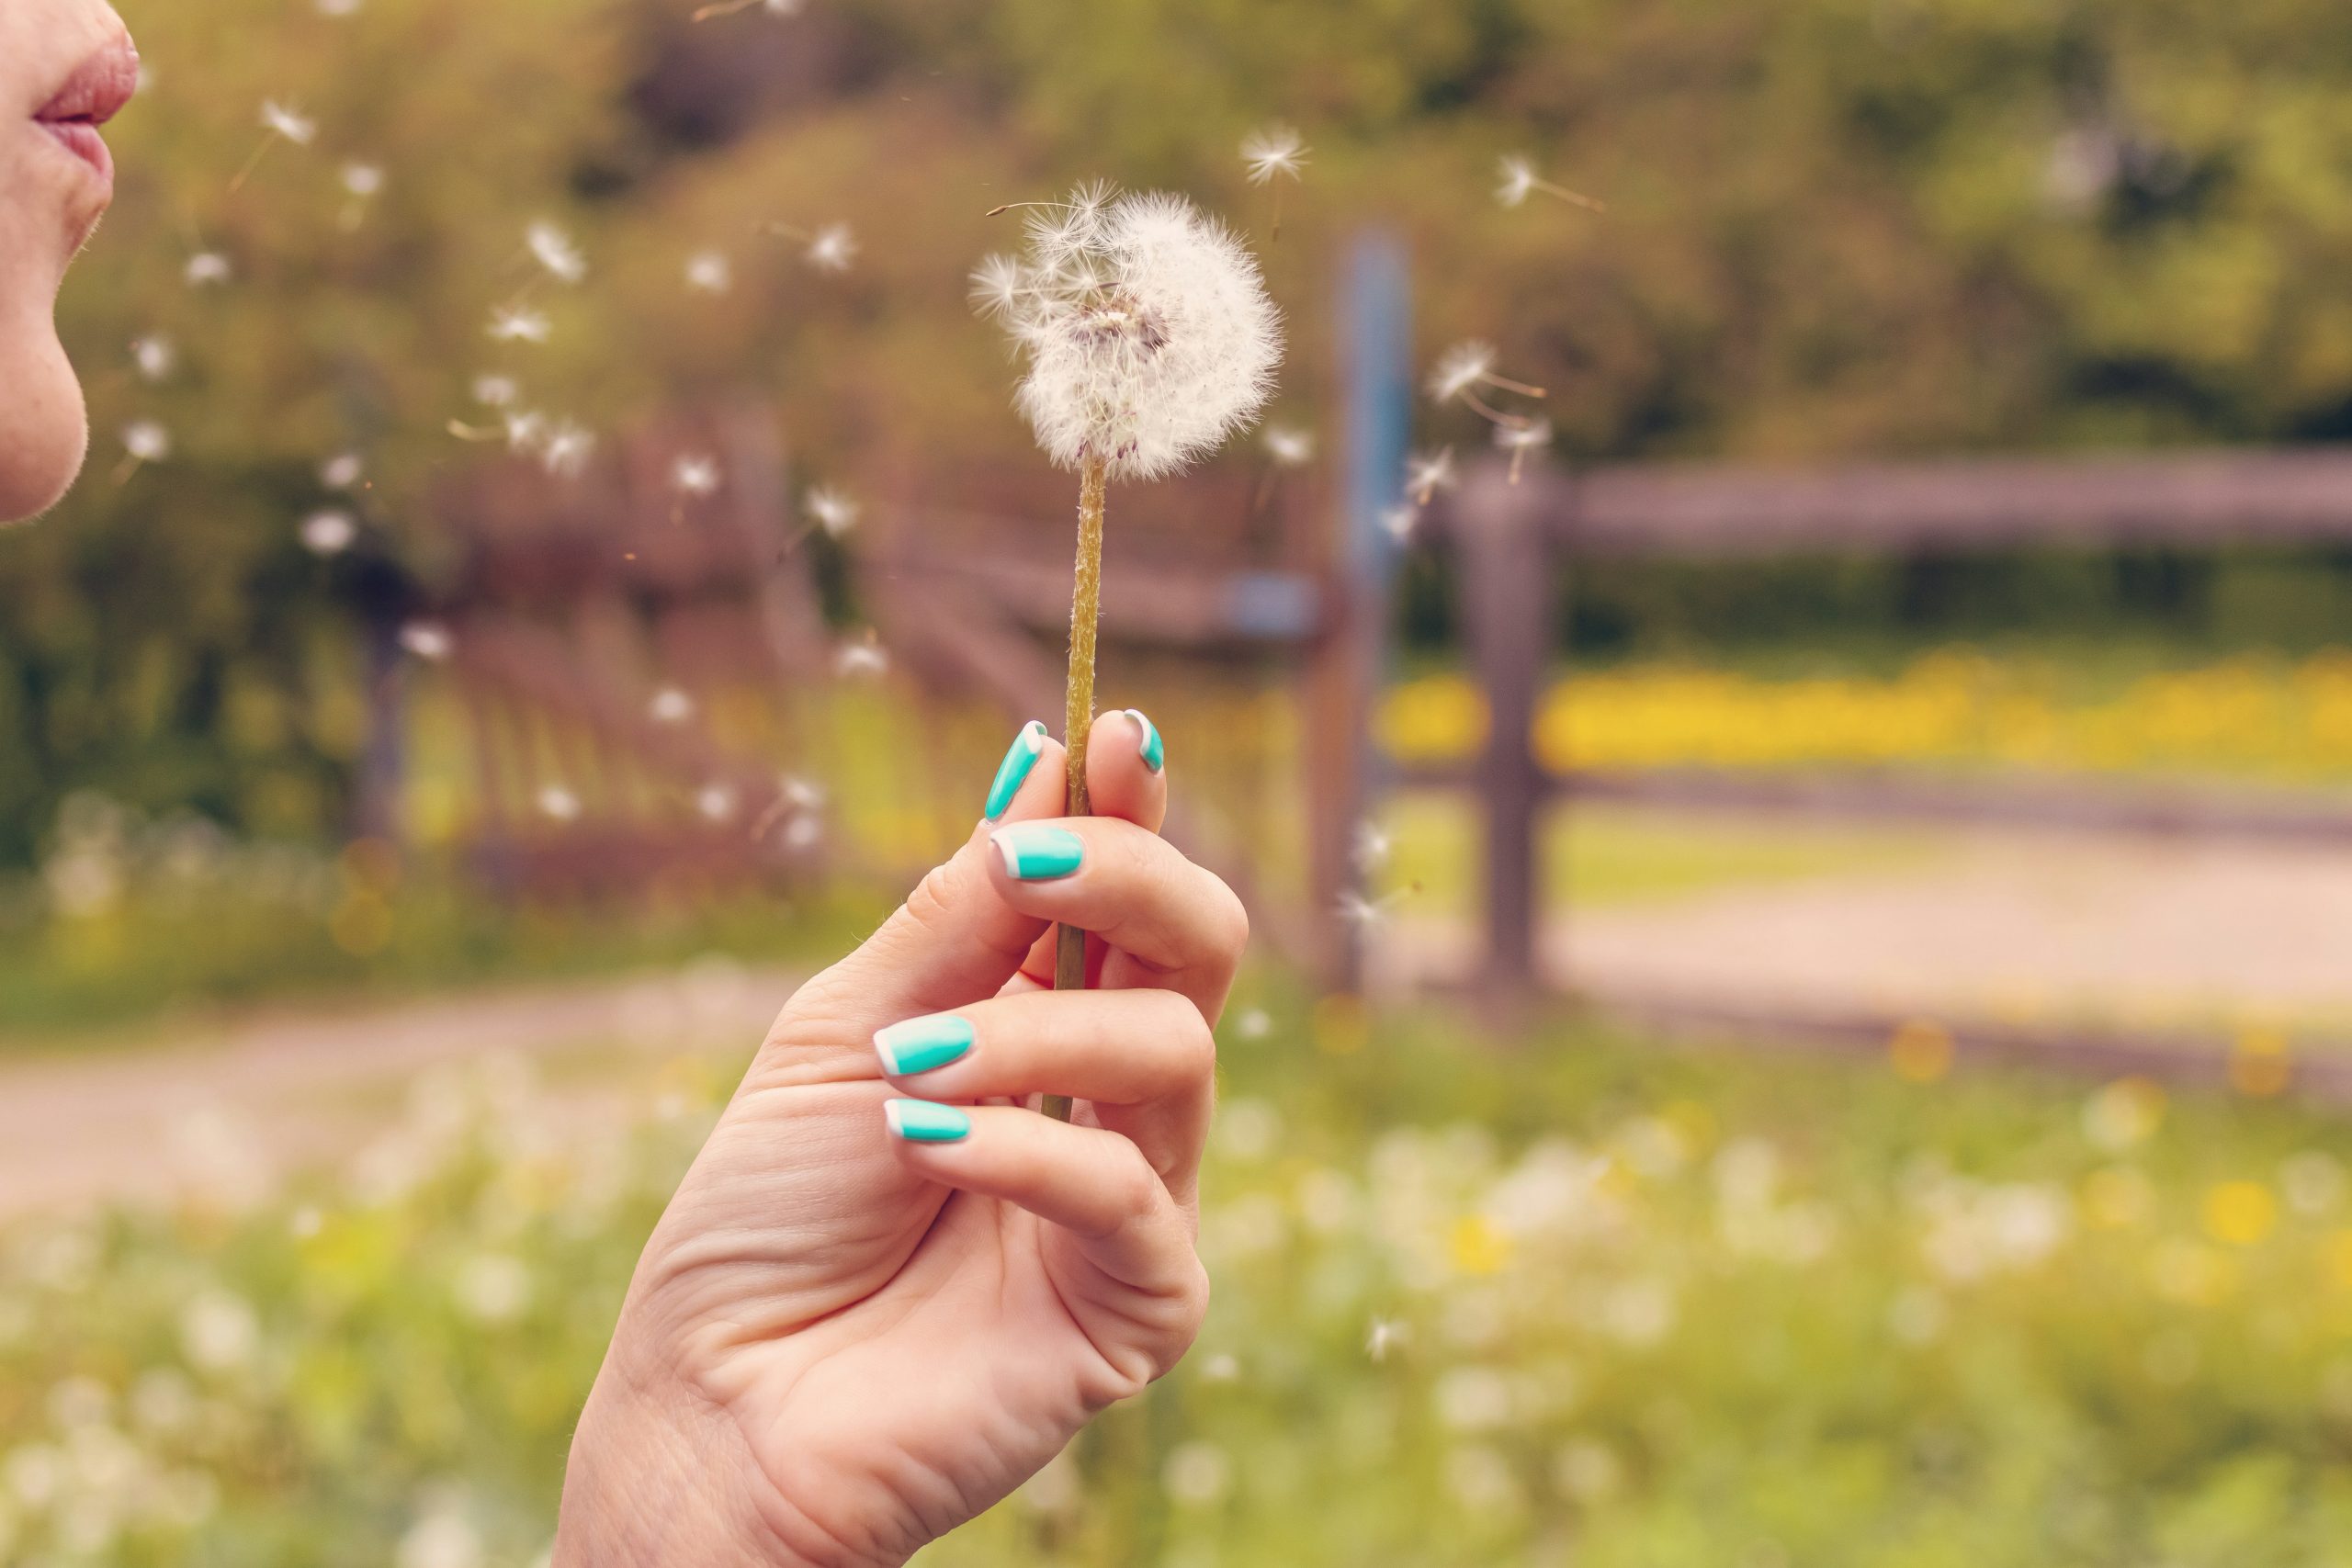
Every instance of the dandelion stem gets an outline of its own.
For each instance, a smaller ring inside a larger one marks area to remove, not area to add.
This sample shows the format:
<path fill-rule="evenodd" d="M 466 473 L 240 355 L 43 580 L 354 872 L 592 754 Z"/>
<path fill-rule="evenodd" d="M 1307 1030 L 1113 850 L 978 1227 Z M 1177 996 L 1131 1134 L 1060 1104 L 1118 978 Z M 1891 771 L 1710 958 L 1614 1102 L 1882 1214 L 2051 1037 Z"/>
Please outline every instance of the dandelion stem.
<path fill-rule="evenodd" d="M 1480 378 L 1486 384 L 1503 389 L 1539 399 L 1547 398 L 1549 394 L 1544 388 L 1521 382 L 1488 372 Z"/>
<path fill-rule="evenodd" d="M 1595 212 L 1604 212 L 1608 210 L 1606 204 L 1600 200 L 1588 197 L 1564 186 L 1539 179 L 1532 182 L 1532 188 L 1538 189 L 1576 205 Z"/>
<path fill-rule="evenodd" d="M 1091 814 L 1085 773 L 1089 734 L 1093 710 L 1107 467 L 1102 458 L 1089 457 L 1082 466 L 1065 717 L 1069 816 Z M 1065 922 L 1057 932 L 1055 989 L 1073 991 L 1085 988 L 1086 931 Z M 1047 1095 L 1043 1100 L 1042 1112 L 1054 1120 L 1069 1121 L 1071 1102 L 1067 1096 Z"/>
<path fill-rule="evenodd" d="M 760 0 L 717 0 L 717 3 L 703 6 L 692 14 L 691 21 L 696 23 L 716 17 L 730 15 L 749 8 Z"/>
<path fill-rule="evenodd" d="M 1522 416 L 1507 413 L 1494 408 L 1478 396 L 1476 390 L 1466 388 L 1458 394 L 1464 404 L 1482 416 L 1497 425 L 1515 430 L 1527 428 L 1530 422 Z"/>
<path fill-rule="evenodd" d="M 250 177 L 276 138 L 273 134 L 265 134 L 262 140 L 229 185 L 227 194 L 235 195 Z"/>

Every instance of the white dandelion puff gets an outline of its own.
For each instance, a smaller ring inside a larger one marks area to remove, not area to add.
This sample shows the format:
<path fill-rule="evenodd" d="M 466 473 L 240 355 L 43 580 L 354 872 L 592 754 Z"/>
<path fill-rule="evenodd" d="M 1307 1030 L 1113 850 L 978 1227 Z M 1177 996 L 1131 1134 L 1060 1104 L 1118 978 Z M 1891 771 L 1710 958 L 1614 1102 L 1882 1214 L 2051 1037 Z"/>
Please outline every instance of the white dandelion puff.
<path fill-rule="evenodd" d="M 445 626 L 431 621 L 414 621 L 401 626 L 398 636 L 401 646 L 413 656 L 433 663 L 447 658 L 454 649 L 454 637 Z"/>
<path fill-rule="evenodd" d="M 720 483 L 720 470 L 717 458 L 706 455 L 685 454 L 675 458 L 672 466 L 671 479 L 673 489 L 682 496 L 695 498 L 706 497 L 716 492 Z"/>
<path fill-rule="evenodd" d="M 841 273 L 848 270 L 857 254 L 858 246 L 850 225 L 845 222 L 832 222 L 820 227 L 808 243 L 804 254 L 808 264 L 818 270 L 831 273 Z"/>
<path fill-rule="evenodd" d="M 657 722 L 667 724 L 682 723 L 694 715 L 695 705 L 691 695 L 680 688 L 670 686 L 657 691 L 650 702 L 648 710 L 650 716 Z"/>
<path fill-rule="evenodd" d="M 861 510 L 857 502 L 842 491 L 831 487 L 818 487 L 808 491 L 803 502 L 808 513 L 830 537 L 841 537 L 856 525 Z"/>
<path fill-rule="evenodd" d="M 563 230 L 550 221 L 540 220 L 530 223 L 526 231 L 526 245 L 533 258 L 550 275 L 566 283 L 578 283 L 587 276 L 587 263 L 584 255 Z"/>
<path fill-rule="evenodd" d="M 1089 189 L 1031 226 L 1031 255 L 1025 262 L 990 261 L 976 275 L 976 288 L 1007 302 L 999 313 L 1029 367 L 1015 398 L 1046 455 L 1067 468 L 1099 460 L 1111 479 L 1152 479 L 1174 471 L 1217 445 L 1257 412 L 1270 391 L 1280 350 L 1279 321 L 1252 258 L 1226 228 L 1177 196 L 1155 194 L 1109 197 Z"/>
<path fill-rule="evenodd" d="M 336 491 L 348 491 L 357 483 L 364 471 L 363 460 L 357 453 L 346 451 L 331 456 L 320 466 L 319 478 L 322 488 Z"/>
<path fill-rule="evenodd" d="M 229 280 L 232 272 L 228 258 L 220 253 L 207 251 L 191 255 L 183 268 L 184 280 L 189 287 L 201 287 L 222 284 Z"/>
<path fill-rule="evenodd" d="M 134 340 L 130 346 L 132 359 L 140 376 L 149 382 L 159 382 L 169 375 L 176 364 L 176 348 L 169 335 L 158 333 L 143 335 Z"/>
<path fill-rule="evenodd" d="M 553 820 L 567 823 L 577 819 L 582 810 L 581 801 L 573 792 L 560 784 L 551 784 L 540 789 L 537 797 L 537 806 L 542 814 Z"/>
<path fill-rule="evenodd" d="M 551 321 L 543 312 L 518 306 L 501 306 L 494 309 L 487 331 L 493 341 L 546 344 L 551 333 Z"/>
<path fill-rule="evenodd" d="M 684 279 L 689 288 L 700 292 L 720 295 L 729 292 L 732 284 L 731 263 L 726 254 L 714 250 L 696 252 L 688 257 L 684 269 Z"/>
<path fill-rule="evenodd" d="M 334 509 L 326 509 L 311 513 L 300 525 L 299 536 L 304 548 L 322 558 L 333 557 L 348 549 L 356 538 L 356 523 L 349 513 Z"/>
<path fill-rule="evenodd" d="M 1252 132 L 1242 142 L 1240 152 L 1251 185 L 1267 185 L 1278 175 L 1298 180 L 1310 153 L 1299 132 L 1288 126 L 1275 122 Z"/>
<path fill-rule="evenodd" d="M 1287 468 L 1302 467 L 1313 459 L 1316 439 L 1311 433 L 1289 427 L 1269 425 L 1263 433 L 1263 445 L 1275 464 Z"/>
<path fill-rule="evenodd" d="M 557 424 L 548 432 L 541 453 L 542 461 L 548 473 L 567 479 L 577 478 L 584 469 L 594 451 L 595 441 L 594 434 L 569 419 Z"/>
<path fill-rule="evenodd" d="M 1538 418 L 1518 425 L 1498 425 L 1494 433 L 1495 445 L 1510 454 L 1509 480 L 1515 484 L 1519 482 L 1523 464 L 1529 454 L 1548 446 L 1555 436 L 1550 420 Z"/>
<path fill-rule="evenodd" d="M 1433 453 L 1413 453 L 1408 457 L 1404 489 L 1419 507 L 1428 505 L 1437 491 L 1454 488 L 1458 478 L 1453 448 L 1449 445 Z"/>
<path fill-rule="evenodd" d="M 1499 161 L 1496 199 L 1506 208 L 1521 207 L 1532 193 L 1541 192 L 1596 212 L 1607 210 L 1604 203 L 1542 178 L 1532 159 L 1523 154 L 1505 154 Z"/>

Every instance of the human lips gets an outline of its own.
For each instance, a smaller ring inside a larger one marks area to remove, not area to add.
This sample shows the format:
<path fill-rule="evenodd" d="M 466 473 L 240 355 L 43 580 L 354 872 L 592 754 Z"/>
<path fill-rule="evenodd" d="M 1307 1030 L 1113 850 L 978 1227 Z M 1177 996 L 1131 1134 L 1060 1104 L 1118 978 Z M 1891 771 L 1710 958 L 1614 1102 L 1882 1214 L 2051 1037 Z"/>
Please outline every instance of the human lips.
<path fill-rule="evenodd" d="M 32 118 L 41 130 L 89 166 L 102 182 L 112 185 L 113 159 L 98 130 L 128 104 L 138 85 L 139 62 L 135 48 L 127 37 L 118 39 L 87 56 Z"/>

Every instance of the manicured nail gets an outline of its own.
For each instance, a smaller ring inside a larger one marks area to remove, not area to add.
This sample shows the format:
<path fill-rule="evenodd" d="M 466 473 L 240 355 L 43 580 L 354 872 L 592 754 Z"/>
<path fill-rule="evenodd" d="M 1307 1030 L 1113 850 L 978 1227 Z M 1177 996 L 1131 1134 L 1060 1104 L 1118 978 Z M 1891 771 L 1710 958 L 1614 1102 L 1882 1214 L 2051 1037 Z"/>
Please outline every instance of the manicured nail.
<path fill-rule="evenodd" d="M 1138 709 L 1130 708 L 1123 711 L 1136 726 L 1140 732 L 1140 754 L 1145 765 L 1156 774 L 1163 770 L 1165 758 L 1164 744 L 1160 734 L 1150 719 Z"/>
<path fill-rule="evenodd" d="M 1000 764 L 987 797 L 985 818 L 991 822 L 1001 818 L 1035 767 L 1048 734 L 1044 723 L 1033 720 L 1023 727 Z"/>
<path fill-rule="evenodd" d="M 962 1111 L 950 1105 L 913 1099 L 892 1099 L 884 1103 L 886 1121 L 890 1134 L 904 1142 L 927 1144 L 959 1142 L 971 1132 L 971 1119 Z"/>
<path fill-rule="evenodd" d="M 1084 842 L 1073 832 L 1044 823 L 1022 823 L 999 830 L 990 840 L 1008 874 L 1022 881 L 1051 880 L 1068 876 L 1080 867 Z"/>
<path fill-rule="evenodd" d="M 887 1074 L 895 1077 L 912 1076 L 940 1067 L 965 1055 L 977 1038 L 973 1027 L 962 1018 L 950 1014 L 934 1014 L 907 1020 L 876 1032 L 873 1043 Z"/>

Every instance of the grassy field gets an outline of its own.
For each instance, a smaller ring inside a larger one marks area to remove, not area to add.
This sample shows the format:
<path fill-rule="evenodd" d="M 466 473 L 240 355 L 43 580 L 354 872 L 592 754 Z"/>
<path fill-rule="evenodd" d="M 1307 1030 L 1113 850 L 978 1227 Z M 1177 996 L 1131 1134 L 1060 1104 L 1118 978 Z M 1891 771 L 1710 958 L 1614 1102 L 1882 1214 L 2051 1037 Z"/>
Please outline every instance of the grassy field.
<path fill-rule="evenodd" d="M 1186 1365 L 1014 1499 L 923 1559 L 956 1568 L 1038 1563 L 1758 1565 L 2335 1565 L 2352 1523 L 2352 1234 L 2339 1128 L 2291 1105 L 1990 1074 L 1915 1084 L 1880 1066 L 1676 1046 L 1557 1019 L 1498 1039 L 1461 1013 L 1314 1008 L 1261 984 L 1227 1022 L 1225 1102 L 1208 1174 L 1203 1240 L 1219 1288 L 1210 1326 Z M 733 1076 L 732 1059 L 682 1060 L 647 1087 L 645 1128 L 632 1142 L 570 1141 L 546 1125 L 537 1088 L 511 1066 L 422 1085 L 407 1122 L 319 1179 L 243 1208 L 25 1226 L 0 1244 L 0 1560 L 29 1563 L 525 1565 L 545 1550 L 565 1439 L 638 1245 Z"/>

